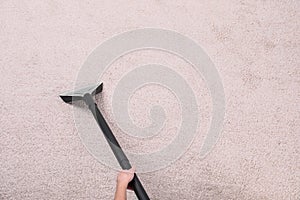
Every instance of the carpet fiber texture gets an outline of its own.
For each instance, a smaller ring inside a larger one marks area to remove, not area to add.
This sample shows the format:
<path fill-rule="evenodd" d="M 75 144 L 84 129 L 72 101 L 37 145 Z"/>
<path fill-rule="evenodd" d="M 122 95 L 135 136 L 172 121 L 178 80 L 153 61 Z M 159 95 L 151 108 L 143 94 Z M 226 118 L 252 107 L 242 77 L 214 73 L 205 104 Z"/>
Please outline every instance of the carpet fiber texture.
<path fill-rule="evenodd" d="M 137 28 L 152 27 L 174 30 L 192 39 L 201 46 L 213 62 L 221 77 L 224 88 L 226 105 L 223 127 L 217 143 L 205 158 L 199 158 L 199 151 L 209 128 L 212 108 L 210 94 L 201 75 L 195 73 L 190 65 L 174 55 L 154 50 L 145 50 L 133 52 L 118 59 L 103 74 L 100 80 L 104 82 L 104 91 L 97 98 L 97 102 L 109 124 L 126 152 L 140 152 L 145 153 L 164 147 L 175 137 L 180 125 L 180 107 L 175 95 L 158 85 L 146 85 L 131 96 L 128 109 L 132 120 L 138 127 L 147 127 L 151 122 L 149 110 L 154 101 L 165 109 L 166 119 L 163 129 L 151 140 L 139 140 L 129 136 L 115 123 L 111 102 L 114 90 L 119 80 L 132 69 L 146 63 L 157 63 L 169 66 L 184 78 L 193 89 L 198 105 L 200 123 L 194 140 L 188 150 L 171 165 L 155 171 L 145 173 L 136 165 L 137 171 L 151 199 L 213 199 L 249 199 L 296 200 L 300 198 L 299 154 L 300 124 L 299 103 L 300 85 L 300 26 L 299 1 L 286 0 L 280 1 L 237 0 L 227 1 L 177 1 L 169 0 L 131 1 L 127 0 L 121 1 L 55 1 L 49 0 L 41 1 L 1 0 L 0 5 L 0 71 L 1 75 L 0 156 L 0 199 L 104 199 L 113 199 L 117 170 L 100 162 L 86 149 L 79 136 L 79 130 L 74 122 L 73 107 L 62 102 L 58 94 L 73 87 L 79 70 L 90 53 L 100 44 L 114 35 Z M 134 192 L 128 192 L 128 199 L 136 199 Z M 88 112 L 82 108 L 82 115 L 92 119 Z"/>

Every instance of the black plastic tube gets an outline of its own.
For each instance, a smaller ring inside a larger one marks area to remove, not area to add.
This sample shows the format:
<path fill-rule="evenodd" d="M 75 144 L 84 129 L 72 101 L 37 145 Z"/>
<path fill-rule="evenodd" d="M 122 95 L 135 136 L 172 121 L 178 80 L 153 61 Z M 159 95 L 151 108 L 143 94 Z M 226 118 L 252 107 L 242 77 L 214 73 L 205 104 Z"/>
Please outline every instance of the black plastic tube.
<path fill-rule="evenodd" d="M 87 94 L 84 95 L 83 99 L 88 106 L 93 115 L 102 131 L 112 150 L 114 154 L 122 169 L 130 169 L 131 165 L 129 161 L 111 130 L 106 122 L 97 105 L 94 101 L 91 95 L 87 93 Z M 135 172 L 133 180 L 129 183 L 129 186 L 132 187 L 135 193 L 139 200 L 149 200 L 149 198 L 142 184 Z"/>

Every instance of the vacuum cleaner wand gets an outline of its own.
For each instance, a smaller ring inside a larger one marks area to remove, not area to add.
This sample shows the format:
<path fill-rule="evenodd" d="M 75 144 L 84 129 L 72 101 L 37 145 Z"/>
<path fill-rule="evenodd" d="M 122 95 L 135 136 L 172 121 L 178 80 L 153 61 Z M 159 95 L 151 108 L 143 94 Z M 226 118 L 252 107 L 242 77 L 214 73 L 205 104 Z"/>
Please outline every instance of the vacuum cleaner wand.
<path fill-rule="evenodd" d="M 87 87 L 74 91 L 65 93 L 60 95 L 63 101 L 70 104 L 75 101 L 82 100 L 87 104 L 89 109 L 92 113 L 102 131 L 118 162 L 122 169 L 130 169 L 131 165 L 129 161 L 111 130 L 106 122 L 97 105 L 91 96 L 97 94 L 101 92 L 103 88 L 103 82 L 99 85 Z M 149 200 L 149 198 L 141 183 L 136 174 L 134 174 L 134 178 L 129 184 L 133 189 L 135 193 L 139 200 Z"/>

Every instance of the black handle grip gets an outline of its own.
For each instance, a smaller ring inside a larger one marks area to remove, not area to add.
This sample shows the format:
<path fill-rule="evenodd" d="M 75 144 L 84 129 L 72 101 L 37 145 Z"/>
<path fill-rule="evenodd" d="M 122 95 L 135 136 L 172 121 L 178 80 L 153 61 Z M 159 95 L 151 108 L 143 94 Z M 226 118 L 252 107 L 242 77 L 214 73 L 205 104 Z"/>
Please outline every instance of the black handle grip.
<path fill-rule="evenodd" d="M 133 180 L 129 183 L 129 187 L 132 187 L 135 193 L 139 200 L 150 200 L 150 199 L 147 194 L 136 174 L 134 174 L 134 176 Z"/>

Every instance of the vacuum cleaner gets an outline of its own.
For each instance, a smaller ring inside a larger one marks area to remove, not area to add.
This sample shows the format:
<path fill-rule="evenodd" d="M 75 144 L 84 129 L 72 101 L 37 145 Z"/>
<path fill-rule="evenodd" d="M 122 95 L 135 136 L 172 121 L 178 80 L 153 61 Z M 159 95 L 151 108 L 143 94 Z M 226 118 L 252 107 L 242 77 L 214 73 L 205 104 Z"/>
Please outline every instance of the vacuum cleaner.
<path fill-rule="evenodd" d="M 75 101 L 83 100 L 93 115 L 104 135 L 119 164 L 123 170 L 127 170 L 132 167 L 128 159 L 122 149 L 120 145 L 112 132 L 94 100 L 93 96 L 101 92 L 103 88 L 103 83 L 83 88 L 70 92 L 65 93 L 60 95 L 63 101 L 70 104 Z M 134 191 L 139 200 L 150 200 L 145 190 L 136 173 L 135 172 L 133 180 L 129 183 L 129 187 L 131 187 Z"/>

